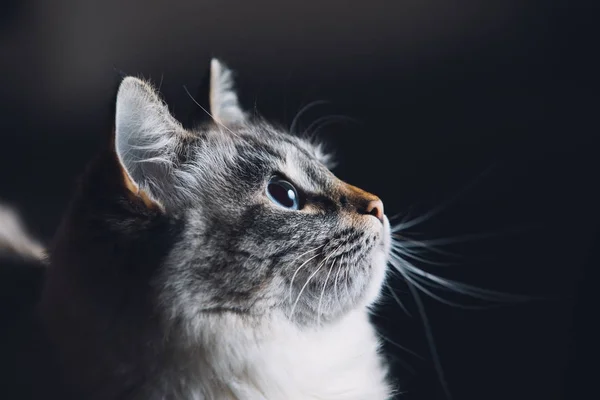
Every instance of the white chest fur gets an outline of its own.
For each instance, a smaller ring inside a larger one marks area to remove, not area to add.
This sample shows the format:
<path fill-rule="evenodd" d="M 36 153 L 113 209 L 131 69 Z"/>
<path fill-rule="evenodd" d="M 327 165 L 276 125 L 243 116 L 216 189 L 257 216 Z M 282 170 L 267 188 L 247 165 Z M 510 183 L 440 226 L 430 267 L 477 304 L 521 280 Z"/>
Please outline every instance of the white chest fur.
<path fill-rule="evenodd" d="M 207 317 L 195 333 L 201 339 L 203 350 L 200 359 L 200 378 L 191 376 L 184 389 L 190 399 L 201 400 L 382 400 L 390 398 L 390 389 L 386 379 L 386 369 L 378 353 L 379 344 L 365 309 L 348 314 L 341 320 L 324 328 L 302 331 L 282 317 L 273 317 L 267 323 L 252 327 L 239 316 Z"/>

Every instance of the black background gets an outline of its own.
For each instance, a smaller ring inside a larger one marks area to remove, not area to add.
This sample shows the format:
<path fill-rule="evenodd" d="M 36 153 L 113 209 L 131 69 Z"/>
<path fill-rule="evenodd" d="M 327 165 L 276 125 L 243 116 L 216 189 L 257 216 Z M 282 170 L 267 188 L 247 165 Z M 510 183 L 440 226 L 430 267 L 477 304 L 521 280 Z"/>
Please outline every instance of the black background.
<path fill-rule="evenodd" d="M 579 399 L 591 397 L 597 371 L 594 342 L 599 336 L 595 327 L 599 232 L 596 188 L 599 163 L 594 138 L 598 135 L 597 44 L 593 1 L 585 5 L 574 2 L 508 0 L 446 1 L 440 0 L 354 1 L 138 1 L 27 0 L 4 3 L 0 23 L 0 199 L 21 209 L 29 227 L 46 242 L 51 239 L 78 175 L 111 128 L 111 109 L 121 73 L 144 76 L 159 84 L 175 115 L 188 125 L 204 116 L 182 88 L 199 94 L 211 55 L 220 57 L 236 71 L 242 104 L 287 127 L 300 109 L 314 100 L 328 100 L 309 109 L 299 120 L 301 130 L 326 115 L 344 115 L 354 120 L 339 119 L 320 130 L 341 161 L 336 173 L 345 180 L 381 196 L 388 215 L 407 212 L 416 217 L 443 203 L 443 210 L 406 234 L 414 238 L 430 239 L 471 234 L 496 234 L 443 247 L 459 256 L 434 257 L 455 263 L 451 266 L 418 265 L 434 273 L 482 287 L 544 298 L 517 304 L 496 304 L 478 311 L 452 307 L 422 296 L 442 367 L 454 399 Z M 413 317 L 409 317 L 389 298 L 373 317 L 389 340 L 385 346 L 406 399 L 445 399 L 417 307 L 402 280 L 394 278 L 390 283 Z M 479 304 L 475 300 L 435 291 L 463 305 Z M 420 358 L 404 351 L 390 341 L 419 353 Z"/>

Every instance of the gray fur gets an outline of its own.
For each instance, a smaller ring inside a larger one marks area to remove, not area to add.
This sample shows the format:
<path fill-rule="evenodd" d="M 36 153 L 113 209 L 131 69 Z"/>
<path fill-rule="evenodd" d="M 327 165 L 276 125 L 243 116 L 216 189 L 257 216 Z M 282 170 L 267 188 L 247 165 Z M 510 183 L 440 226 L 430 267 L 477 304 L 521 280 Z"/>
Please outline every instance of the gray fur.
<path fill-rule="evenodd" d="M 69 375 L 87 389 L 98 381 L 111 383 L 105 393 L 123 393 L 126 382 L 129 398 L 254 399 L 386 399 L 389 390 L 375 335 L 368 321 L 368 308 L 376 301 L 384 278 L 390 245 L 389 222 L 369 215 L 367 204 L 376 197 L 344 183 L 330 172 L 321 146 L 278 129 L 261 120 L 251 120 L 239 108 L 230 77 L 231 72 L 213 60 L 213 70 L 225 76 L 210 79 L 223 87 L 210 89 L 212 122 L 190 132 L 170 115 L 167 108 L 150 84 L 129 76 L 122 82 L 117 99 L 115 143 L 117 162 L 133 185 L 126 185 L 132 193 L 106 194 L 99 186 L 126 191 L 110 181 L 114 169 L 105 168 L 109 156 L 90 169 L 80 193 L 64 223 L 63 236 L 57 242 L 45 297 L 50 330 L 72 359 Z M 293 211 L 276 204 L 266 195 L 267 183 L 275 174 L 294 184 L 302 199 L 302 208 Z M 145 340 L 133 347 L 124 339 L 105 340 L 105 325 Z M 93 366 L 108 378 L 77 369 L 77 364 L 100 358 Z M 63 333 L 73 326 L 87 333 L 76 339 L 66 340 Z M 155 206 L 130 200 L 145 194 Z M 62 295 L 68 291 L 82 296 L 74 302 Z M 281 368 L 295 368 L 289 375 L 279 376 Z M 102 310 L 102 320 L 90 310 Z M 321 369 L 319 380 L 310 376 Z M 121 277 L 119 282 L 110 280 L 112 275 Z M 100 173 L 109 169 L 109 179 Z M 89 241 L 110 237 L 95 244 Z M 318 381 L 329 375 L 327 384 Z M 140 251 L 151 242 L 152 249 Z"/>

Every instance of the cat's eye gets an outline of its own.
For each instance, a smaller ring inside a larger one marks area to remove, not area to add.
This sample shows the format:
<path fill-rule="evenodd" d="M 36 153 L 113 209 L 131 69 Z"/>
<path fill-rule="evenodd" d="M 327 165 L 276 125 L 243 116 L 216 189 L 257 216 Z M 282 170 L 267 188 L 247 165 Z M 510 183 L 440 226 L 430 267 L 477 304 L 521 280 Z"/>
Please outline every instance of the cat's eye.
<path fill-rule="evenodd" d="M 278 177 L 272 177 L 267 184 L 266 193 L 269 199 L 279 206 L 293 210 L 298 210 L 300 207 L 300 200 L 298 196 L 298 192 L 292 184 Z"/>

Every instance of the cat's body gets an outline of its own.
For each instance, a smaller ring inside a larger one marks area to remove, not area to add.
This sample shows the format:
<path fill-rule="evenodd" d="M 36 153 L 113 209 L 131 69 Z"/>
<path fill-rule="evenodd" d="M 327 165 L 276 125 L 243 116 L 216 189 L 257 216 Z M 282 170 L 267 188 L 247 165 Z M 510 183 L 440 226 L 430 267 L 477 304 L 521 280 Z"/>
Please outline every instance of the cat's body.
<path fill-rule="evenodd" d="M 50 250 L 50 263 L 40 308 L 44 330 L 52 343 L 65 398 L 87 399 L 292 400 L 384 400 L 392 396 L 377 338 L 368 316 L 368 309 L 376 300 L 385 275 L 391 228 L 378 198 L 337 180 L 320 161 L 326 161 L 319 148 L 264 124 L 248 122 L 231 87 L 229 71 L 213 60 L 211 82 L 211 110 L 215 123 L 193 132 L 186 131 L 172 118 L 149 85 L 130 77 L 122 83 L 117 100 L 115 139 L 87 169 Z"/>

